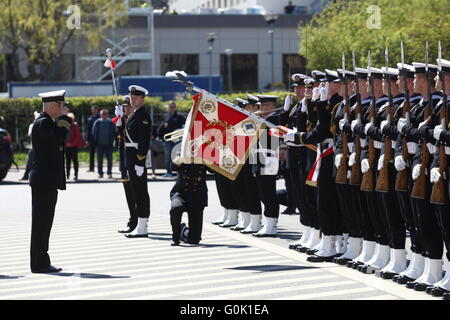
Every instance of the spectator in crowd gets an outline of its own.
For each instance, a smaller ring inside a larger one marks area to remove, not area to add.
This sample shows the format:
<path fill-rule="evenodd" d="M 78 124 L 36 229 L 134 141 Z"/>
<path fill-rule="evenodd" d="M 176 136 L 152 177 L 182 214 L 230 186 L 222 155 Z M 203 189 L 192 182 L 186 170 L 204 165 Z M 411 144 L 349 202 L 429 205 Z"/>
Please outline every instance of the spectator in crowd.
<path fill-rule="evenodd" d="M 89 148 L 89 172 L 94 172 L 95 170 L 95 153 L 96 149 L 92 134 L 93 130 L 93 126 L 96 120 L 99 119 L 99 108 L 95 105 L 91 107 L 91 111 L 92 115 L 88 118 L 88 128 L 87 132 L 86 141 L 88 142 Z"/>
<path fill-rule="evenodd" d="M 285 14 L 292 14 L 295 8 L 295 7 L 296 6 L 292 5 L 292 1 L 289 1 L 288 5 L 284 7 Z"/>
<path fill-rule="evenodd" d="M 116 135 L 116 126 L 109 117 L 108 109 L 102 109 L 100 112 L 100 118 L 95 121 L 92 132 L 94 142 L 96 146 L 97 154 L 97 162 L 98 168 L 99 178 L 103 178 L 103 157 L 106 156 L 108 165 L 107 170 L 108 178 L 112 178 L 112 159 L 113 145 Z"/>
<path fill-rule="evenodd" d="M 40 113 L 36 111 L 34 113 L 34 121 L 29 125 L 28 132 L 28 137 L 30 137 L 30 149 L 28 153 L 28 157 L 25 171 L 23 177 L 22 176 L 21 180 L 27 180 L 29 179 L 29 175 L 33 161 L 34 157 L 34 154 L 31 143 L 31 134 L 34 122 L 38 117 L 39 117 Z"/>
<path fill-rule="evenodd" d="M 66 166 L 66 175 L 68 180 L 70 178 L 71 162 L 73 162 L 74 172 L 74 181 L 78 180 L 78 170 L 79 166 L 78 159 L 78 149 L 84 147 L 86 144 L 82 137 L 81 130 L 78 124 L 75 119 L 75 115 L 72 113 L 67 114 L 72 120 L 71 128 L 67 137 L 65 141 Z"/>
<path fill-rule="evenodd" d="M 177 113 L 176 103 L 172 101 L 168 106 L 168 114 L 166 115 L 164 123 L 160 126 L 158 134 L 161 139 L 163 139 L 164 135 L 168 133 L 172 132 L 178 129 L 183 128 L 185 122 L 185 118 Z M 172 162 L 171 155 L 174 144 L 174 142 L 170 141 L 164 141 L 165 151 L 165 164 L 167 172 L 163 177 L 173 178 L 172 171 Z"/>

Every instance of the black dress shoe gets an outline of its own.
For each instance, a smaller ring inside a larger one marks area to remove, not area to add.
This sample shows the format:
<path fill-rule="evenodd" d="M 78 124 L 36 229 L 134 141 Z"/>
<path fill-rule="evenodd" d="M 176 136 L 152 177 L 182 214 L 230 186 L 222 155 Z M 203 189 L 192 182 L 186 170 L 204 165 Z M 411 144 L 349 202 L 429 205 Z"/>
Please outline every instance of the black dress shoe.
<path fill-rule="evenodd" d="M 397 282 L 398 278 L 402 276 L 399 274 L 398 274 L 396 275 L 392 278 L 392 281 Z"/>
<path fill-rule="evenodd" d="M 298 246 L 295 250 L 301 253 L 306 253 L 309 248 L 301 246 L 299 248 Z"/>
<path fill-rule="evenodd" d="M 352 265 L 352 269 L 358 270 L 359 267 L 364 265 L 365 264 L 361 262 L 357 262 Z"/>
<path fill-rule="evenodd" d="M 306 252 L 307 255 L 313 255 L 319 250 L 312 249 L 308 249 Z"/>
<path fill-rule="evenodd" d="M 450 291 L 443 289 L 439 287 L 434 287 L 431 291 L 431 293 L 430 294 L 435 297 L 441 297 L 450 294 Z"/>
<path fill-rule="evenodd" d="M 397 274 L 398 273 L 388 272 L 381 272 L 381 275 L 380 273 L 381 278 L 385 279 L 389 279 L 389 280 L 394 278 Z"/>
<path fill-rule="evenodd" d="M 315 255 L 313 255 L 309 257 L 308 256 L 307 261 L 312 262 L 332 262 L 334 257 L 336 256 L 323 257 Z"/>
<path fill-rule="evenodd" d="M 431 294 L 433 289 L 436 288 L 432 285 L 431 285 L 427 287 L 425 291 L 427 294 Z"/>
<path fill-rule="evenodd" d="M 220 225 L 224 223 L 224 221 L 216 221 L 211 223 L 214 225 Z"/>
<path fill-rule="evenodd" d="M 126 227 L 129 229 L 126 229 L 118 230 L 118 233 L 122 233 L 122 234 L 126 233 L 130 233 L 137 227 L 135 226 L 133 227 Z"/>
<path fill-rule="evenodd" d="M 339 265 L 346 265 L 350 260 L 351 262 L 351 259 L 338 257 L 338 258 L 335 259 L 335 263 L 337 263 Z"/>
<path fill-rule="evenodd" d="M 125 237 L 130 238 L 148 238 L 148 234 L 147 233 L 145 234 L 125 234 Z"/>
<path fill-rule="evenodd" d="M 409 282 L 413 283 L 415 280 L 415 279 L 402 275 L 401 275 L 397 278 L 396 282 L 399 284 L 405 285 L 406 283 L 406 286 Z M 413 288 L 412 286 L 411 288 Z"/>
<path fill-rule="evenodd" d="M 295 250 L 301 246 L 300 244 L 296 243 L 294 244 L 289 244 L 289 249 Z"/>
<path fill-rule="evenodd" d="M 424 283 L 416 283 L 414 286 L 414 290 L 417 291 L 421 291 L 421 292 L 426 290 L 427 287 L 431 285 Z"/>
<path fill-rule="evenodd" d="M 295 209 L 292 209 L 288 208 L 282 212 L 282 214 L 291 215 L 295 214 Z"/>
<path fill-rule="evenodd" d="M 443 300 L 450 301 L 450 293 L 445 293 L 443 296 Z"/>
<path fill-rule="evenodd" d="M 230 230 L 236 231 L 240 231 L 246 229 L 242 227 L 237 227 L 237 225 L 230 228 Z"/>
<path fill-rule="evenodd" d="M 33 270 L 32 268 L 32 273 L 57 273 L 63 270 L 61 269 L 63 268 L 59 268 L 49 265 L 51 266 L 49 266 L 45 268 L 35 269 Z"/>
<path fill-rule="evenodd" d="M 178 242 L 173 241 L 170 245 L 173 246 L 179 246 L 180 244 L 179 240 Z"/>
<path fill-rule="evenodd" d="M 416 280 L 411 280 L 413 281 L 409 281 L 406 283 L 406 287 L 409 289 L 414 289 L 416 282 L 413 282 Z"/>

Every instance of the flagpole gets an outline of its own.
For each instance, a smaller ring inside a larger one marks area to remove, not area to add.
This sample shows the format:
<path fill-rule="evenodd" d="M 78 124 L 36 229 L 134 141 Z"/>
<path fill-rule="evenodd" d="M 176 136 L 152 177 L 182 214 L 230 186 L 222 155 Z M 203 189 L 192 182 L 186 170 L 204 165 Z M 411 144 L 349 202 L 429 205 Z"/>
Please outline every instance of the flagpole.
<path fill-rule="evenodd" d="M 106 54 L 111 63 L 111 67 L 110 67 L 112 75 L 113 88 L 116 101 L 116 104 L 118 107 L 119 103 L 117 91 L 115 79 L 114 69 L 112 63 L 112 53 L 110 48 L 109 47 L 106 51 Z"/>

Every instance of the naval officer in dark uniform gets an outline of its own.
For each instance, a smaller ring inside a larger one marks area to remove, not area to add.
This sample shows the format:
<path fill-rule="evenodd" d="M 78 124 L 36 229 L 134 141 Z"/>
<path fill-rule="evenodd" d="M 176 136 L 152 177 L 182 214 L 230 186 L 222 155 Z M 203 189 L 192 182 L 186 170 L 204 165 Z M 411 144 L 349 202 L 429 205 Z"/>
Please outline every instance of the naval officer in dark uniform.
<path fill-rule="evenodd" d="M 144 237 L 148 237 L 148 229 L 147 225 L 150 212 L 150 201 L 147 184 L 147 179 L 146 160 L 150 142 L 152 127 L 152 121 L 149 113 L 147 113 L 144 107 L 145 96 L 149 93 L 145 88 L 132 84 L 129 88 L 133 113 L 129 116 L 125 126 L 125 146 L 126 150 L 125 157 L 126 166 L 131 186 L 132 191 L 135 197 L 136 205 L 136 211 L 138 219 L 137 227 L 130 233 L 125 236 L 129 238 Z"/>
<path fill-rule="evenodd" d="M 65 190 L 66 186 L 64 167 L 64 141 L 69 132 L 72 120 L 66 115 L 68 110 L 64 105 L 65 90 L 56 91 L 39 94 L 43 102 L 43 111 L 35 122 L 31 133 L 32 145 L 35 154 L 30 175 L 30 184 L 32 192 L 32 215 L 31 246 L 30 250 L 31 256 L 31 271 L 34 273 L 54 273 L 62 270 L 51 265 L 50 258 L 48 254 L 50 233 L 52 227 L 57 199 L 58 190 Z"/>

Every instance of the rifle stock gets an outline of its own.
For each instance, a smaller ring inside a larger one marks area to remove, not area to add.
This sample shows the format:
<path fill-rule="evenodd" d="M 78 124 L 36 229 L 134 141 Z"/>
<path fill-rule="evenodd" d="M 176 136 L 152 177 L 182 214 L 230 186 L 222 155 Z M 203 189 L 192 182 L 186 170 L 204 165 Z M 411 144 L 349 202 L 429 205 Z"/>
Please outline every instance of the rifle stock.
<path fill-rule="evenodd" d="M 409 172 L 406 168 L 405 170 L 398 171 L 396 180 L 395 189 L 397 191 L 408 191 Z M 408 163 L 409 161 L 409 154 L 407 144 L 407 139 L 406 137 L 402 137 L 402 156 L 405 162 Z M 407 118 L 407 116 L 409 120 L 410 105 L 409 98 L 409 94 L 405 94 L 406 99 L 403 106 L 403 118 Z"/>
<path fill-rule="evenodd" d="M 445 194 L 444 176 L 447 165 L 447 156 L 445 152 L 445 146 L 442 142 L 439 147 L 439 171 L 442 177 L 437 182 L 433 184 L 431 197 L 429 202 L 436 204 L 440 204 L 442 205 L 446 203 Z M 443 128 L 447 128 L 448 123 L 447 104 L 446 98 L 444 98 L 444 102 L 441 111 L 441 124 Z M 445 91 L 444 94 L 445 97 Z"/>
<path fill-rule="evenodd" d="M 361 165 L 360 160 L 361 162 L 361 150 L 362 152 L 361 144 L 359 136 L 355 136 L 354 140 L 355 152 L 355 162 L 352 167 L 350 181 L 349 180 L 350 185 L 360 185 L 362 180 Z M 361 110 L 360 101 L 358 101 L 358 105 L 356 106 L 355 113 L 356 117 L 358 118 L 361 113 Z"/>
<path fill-rule="evenodd" d="M 374 145 L 374 141 L 371 139 L 367 137 L 368 143 L 368 155 L 369 169 L 363 176 L 361 186 L 361 191 L 373 191 L 374 189 L 374 182 L 373 167 L 376 156 L 376 151 Z M 374 120 L 376 116 L 376 105 L 374 101 L 373 101 L 370 112 L 371 121 L 374 122 Z"/>

